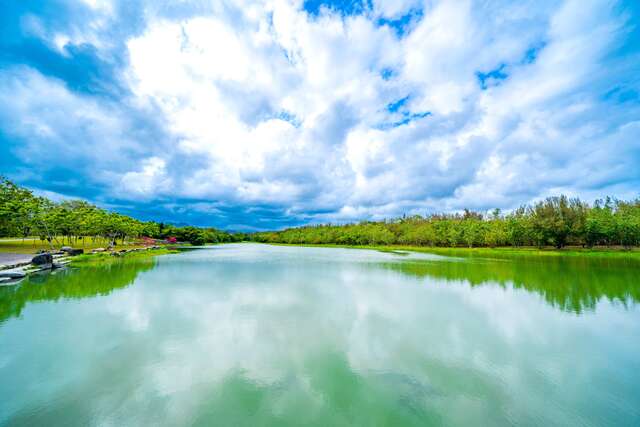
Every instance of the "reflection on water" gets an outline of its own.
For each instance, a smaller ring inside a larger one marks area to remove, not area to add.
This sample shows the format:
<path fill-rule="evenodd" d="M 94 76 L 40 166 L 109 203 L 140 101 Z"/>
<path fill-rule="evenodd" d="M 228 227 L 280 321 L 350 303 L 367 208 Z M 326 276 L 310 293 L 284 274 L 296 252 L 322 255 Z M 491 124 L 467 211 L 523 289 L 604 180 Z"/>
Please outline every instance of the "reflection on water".
<path fill-rule="evenodd" d="M 107 269 L 83 269 L 0 292 L 3 322 L 0 329 L 0 425 L 369 425 L 635 425 L 640 418 L 640 317 L 636 277 L 631 266 L 549 262 L 471 260 L 338 249 L 296 248 L 255 245 L 226 245 L 213 249 L 160 257 L 154 264 L 117 264 Z"/>
<path fill-rule="evenodd" d="M 31 276 L 14 286 L 0 286 L 0 324 L 10 317 L 20 316 L 27 303 L 50 301 L 56 301 L 60 299 L 77 299 L 81 298 L 107 295 L 115 289 L 123 288 L 132 284 L 139 272 L 151 269 L 154 264 L 154 259 L 141 259 L 134 262 L 127 261 L 96 267 L 77 269 L 67 269 Z"/>
<path fill-rule="evenodd" d="M 429 261 L 384 263 L 385 268 L 420 277 L 443 279 L 450 281 L 464 281 L 472 286 L 499 285 L 503 287 L 511 286 L 541 295 L 552 306 L 579 314 L 585 311 L 593 311 L 600 300 L 604 298 L 611 302 L 616 302 L 626 306 L 640 302 L 640 265 L 636 260 L 575 258 L 515 259 L 474 259 L 463 259 L 458 262 Z"/>

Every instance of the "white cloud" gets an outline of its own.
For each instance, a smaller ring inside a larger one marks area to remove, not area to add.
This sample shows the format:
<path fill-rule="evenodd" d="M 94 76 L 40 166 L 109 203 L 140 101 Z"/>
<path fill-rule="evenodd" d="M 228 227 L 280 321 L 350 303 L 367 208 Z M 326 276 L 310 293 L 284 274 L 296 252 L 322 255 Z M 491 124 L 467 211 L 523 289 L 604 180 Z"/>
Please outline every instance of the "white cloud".
<path fill-rule="evenodd" d="M 392 19 L 396 18 L 396 19 L 414 9 L 418 9 L 422 6 L 420 0 L 383 0 L 379 1 L 376 1 L 374 5 L 374 10 L 381 16 Z"/>
<path fill-rule="evenodd" d="M 156 194 L 169 189 L 170 182 L 167 177 L 166 166 L 166 162 L 162 159 L 158 157 L 151 157 L 142 161 L 142 167 L 140 171 L 134 171 L 125 173 L 121 179 L 121 190 L 125 195 L 134 196 L 141 196 L 145 197 L 151 194 Z"/>
<path fill-rule="evenodd" d="M 211 7 L 211 13 L 171 19 L 148 5 L 145 30 L 126 40 L 128 64 L 121 78 L 133 95 L 125 102 L 147 110 L 157 109 L 169 132 L 162 149 L 149 149 L 154 141 L 128 137 L 129 121 L 100 102 L 74 95 L 58 83 L 29 71 L 5 84 L 4 97 L 11 90 L 21 91 L 20 97 L 8 99 L 14 117 L 33 122 L 14 131 L 26 138 L 57 140 L 64 123 L 92 123 L 91 138 L 106 141 L 85 156 L 99 164 L 130 147 L 139 152 L 123 167 L 103 167 L 118 197 L 151 199 L 159 195 L 226 201 L 233 205 L 276 205 L 292 216 L 321 211 L 313 218 L 336 220 L 443 209 L 512 207 L 557 189 L 585 196 L 615 190 L 629 195 L 638 182 L 638 175 L 617 166 L 640 156 L 629 130 L 640 117 L 637 103 L 624 105 L 606 100 L 603 95 L 623 82 L 637 92 L 639 84 L 630 77 L 640 68 L 632 61 L 612 55 L 623 40 L 630 22 L 610 1 L 523 2 L 431 1 L 422 3 L 422 15 L 402 37 L 378 18 L 396 19 L 417 8 L 419 1 L 377 2 L 368 14 L 346 17 L 328 10 L 316 17 L 303 12 L 300 1 L 269 0 L 241 5 L 219 4 Z M 97 2 L 88 2 L 99 12 L 101 28 L 115 10 Z M 59 120 L 45 105 L 65 105 L 60 114 L 75 120 Z M 59 49 L 72 37 L 61 33 L 50 36 Z M 35 18 L 29 26 L 44 38 L 48 35 Z M 386 106 L 403 99 L 394 112 Z M 24 157 L 32 147 L 28 144 L 21 152 Z"/>
<path fill-rule="evenodd" d="M 62 165 L 76 164 L 79 173 L 89 168 L 97 175 L 104 173 L 103 177 L 118 170 L 122 165 L 132 161 L 130 156 L 145 151 L 144 145 L 130 134 L 131 121 L 121 113 L 122 105 L 113 106 L 89 96 L 83 96 L 69 90 L 61 80 L 47 77 L 28 67 L 14 67 L 0 71 L 0 123 L 4 132 L 24 141 L 17 149 L 17 153 L 23 161 L 33 166 Z"/>

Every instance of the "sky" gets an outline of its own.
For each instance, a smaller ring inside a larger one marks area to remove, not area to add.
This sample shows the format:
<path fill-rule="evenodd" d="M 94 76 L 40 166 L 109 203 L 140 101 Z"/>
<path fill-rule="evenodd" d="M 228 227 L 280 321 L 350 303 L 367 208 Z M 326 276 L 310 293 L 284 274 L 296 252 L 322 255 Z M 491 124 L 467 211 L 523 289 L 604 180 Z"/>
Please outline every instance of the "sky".
<path fill-rule="evenodd" d="M 153 0 L 0 0 L 0 174 L 52 199 L 80 198 L 136 218 L 244 231 L 275 229 L 310 223 L 337 223 L 471 209 L 486 211 L 497 207 L 506 211 L 551 195 L 566 194 L 590 201 L 609 195 L 624 199 L 640 197 L 640 1 L 562 0 L 367 0 L 164 1 Z"/>

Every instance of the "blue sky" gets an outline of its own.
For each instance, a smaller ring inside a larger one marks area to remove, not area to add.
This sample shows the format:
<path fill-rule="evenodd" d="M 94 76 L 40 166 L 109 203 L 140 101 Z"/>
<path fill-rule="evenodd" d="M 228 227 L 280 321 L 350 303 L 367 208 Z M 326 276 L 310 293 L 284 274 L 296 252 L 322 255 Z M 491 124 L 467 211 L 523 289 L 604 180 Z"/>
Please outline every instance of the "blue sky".
<path fill-rule="evenodd" d="M 607 195 L 628 198 L 640 197 L 640 2 L 634 1 L 481 1 L 461 0 L 327 1 L 313 0 L 217 1 L 185 0 L 180 2 L 83 0 L 1 1 L 0 7 L 0 174 L 52 198 L 80 198 L 140 218 L 244 230 L 269 229 L 307 223 L 377 219 L 409 214 L 499 207 L 506 210 L 559 192 L 590 200 Z"/>

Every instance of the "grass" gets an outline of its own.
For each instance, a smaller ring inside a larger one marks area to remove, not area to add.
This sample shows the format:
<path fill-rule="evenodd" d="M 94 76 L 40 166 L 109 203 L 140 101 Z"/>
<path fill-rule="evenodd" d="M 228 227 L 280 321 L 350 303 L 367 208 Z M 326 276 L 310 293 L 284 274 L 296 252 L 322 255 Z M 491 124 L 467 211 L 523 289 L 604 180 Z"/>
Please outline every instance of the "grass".
<path fill-rule="evenodd" d="M 512 257 L 516 256 L 527 257 L 583 257 L 640 259 L 640 249 L 636 248 L 628 250 L 620 248 L 596 248 L 590 249 L 578 247 L 562 248 L 564 249 L 526 247 L 518 248 L 508 247 L 486 248 L 455 248 L 433 247 L 423 247 L 403 245 L 347 245 L 325 244 L 291 244 L 277 243 L 274 245 L 346 248 L 376 250 L 384 252 L 389 252 L 406 251 L 428 253 L 448 256 L 467 257 L 473 256 L 484 257 Z"/>
<path fill-rule="evenodd" d="M 512 257 L 516 256 L 527 257 L 587 257 L 636 259 L 640 260 L 640 249 L 625 250 L 619 247 L 609 248 L 600 247 L 591 249 L 573 247 L 561 249 L 547 248 L 542 249 L 531 247 L 516 248 L 510 247 L 486 248 L 459 248 L 425 247 L 402 245 L 348 245 L 326 244 L 296 244 L 274 243 L 275 245 L 366 249 L 388 252 L 408 251 L 465 257 L 473 256 L 484 257 Z M 31 254 L 43 249 L 48 250 L 51 246 L 37 238 L 1 238 L 0 243 L 0 253 L 10 253 Z M 107 248 L 110 240 L 98 238 L 95 242 L 88 237 L 82 246 L 82 240 L 75 244 L 53 245 L 57 249 L 66 245 L 87 250 L 103 247 Z M 115 249 L 128 249 L 140 247 L 134 243 L 125 245 L 120 244 Z M 101 254 L 101 256 L 119 259 L 106 254 Z M 158 251 L 149 251 L 141 254 L 152 253 Z M 136 253 L 126 254 L 128 256 L 140 254 Z"/>
<path fill-rule="evenodd" d="M 93 254 L 86 254 L 77 256 L 72 258 L 70 265 L 76 267 L 107 264 L 137 259 L 148 258 L 161 255 L 178 252 L 165 248 L 159 249 L 151 249 L 144 251 L 123 253 L 118 256 L 114 256 L 108 252 Z M 42 241 L 38 238 L 29 237 L 24 239 L 18 238 L 4 238 L 0 239 L 0 253 L 33 254 L 41 250 L 48 250 L 52 248 L 46 241 Z M 70 246 L 74 248 L 81 248 L 87 251 L 98 248 L 107 248 L 111 240 L 99 238 L 95 240 L 88 238 L 83 243 L 81 239 L 77 243 L 54 244 L 54 249 L 59 249 L 63 246 Z M 123 245 L 119 243 L 115 250 L 140 248 L 144 246 L 134 243 L 130 243 Z M 61 243 L 63 239 L 58 239 Z"/>
<path fill-rule="evenodd" d="M 114 256 L 110 253 L 84 254 L 72 258 L 70 265 L 74 267 L 93 266 L 115 263 L 126 261 L 143 259 L 166 254 L 178 253 L 179 251 L 166 248 L 161 248 L 159 249 L 151 249 L 143 251 L 124 253 L 119 256 Z"/>
<path fill-rule="evenodd" d="M 24 239 L 18 238 L 4 238 L 0 239 L 0 253 L 34 254 L 40 250 L 49 250 L 51 247 L 48 242 L 39 240 L 39 238 L 28 237 Z M 89 250 L 97 248 L 107 248 L 111 240 L 99 238 L 94 241 L 90 237 L 75 243 L 70 244 L 67 242 L 62 244 L 54 242 L 53 246 L 56 250 L 63 246 L 69 246 Z M 133 248 L 141 246 L 132 243 L 124 245 L 120 244 L 116 248 Z M 62 242 L 61 237 L 58 241 Z"/>

